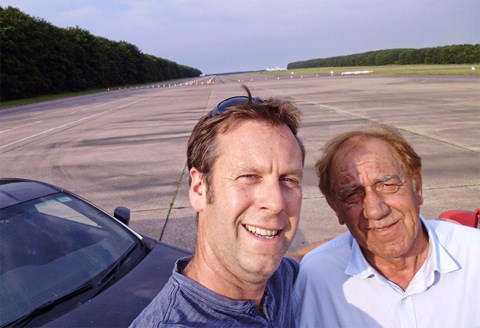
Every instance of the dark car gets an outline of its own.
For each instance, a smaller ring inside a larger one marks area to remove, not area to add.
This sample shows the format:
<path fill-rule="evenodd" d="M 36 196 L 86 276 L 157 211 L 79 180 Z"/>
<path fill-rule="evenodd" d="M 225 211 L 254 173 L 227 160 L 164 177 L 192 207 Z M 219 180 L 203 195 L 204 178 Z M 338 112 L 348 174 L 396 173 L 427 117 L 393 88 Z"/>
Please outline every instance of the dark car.
<path fill-rule="evenodd" d="M 120 207 L 116 209 L 115 218 L 77 195 L 50 184 L 24 179 L 0 179 L 0 326 L 103 327 L 127 327 L 159 292 L 170 276 L 176 259 L 190 254 L 182 250 L 140 235 L 127 226 L 130 214 L 128 209 Z"/>

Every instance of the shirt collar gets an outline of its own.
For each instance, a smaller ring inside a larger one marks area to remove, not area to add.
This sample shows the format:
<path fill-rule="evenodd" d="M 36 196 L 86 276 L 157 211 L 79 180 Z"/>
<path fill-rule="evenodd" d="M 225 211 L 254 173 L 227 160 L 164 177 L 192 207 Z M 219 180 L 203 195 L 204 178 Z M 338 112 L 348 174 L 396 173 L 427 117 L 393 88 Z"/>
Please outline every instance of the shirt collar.
<path fill-rule="evenodd" d="M 427 230 L 429 238 L 429 253 L 423 266 L 424 266 L 423 274 L 428 275 L 433 272 L 446 273 L 458 270 L 460 267 L 454 259 L 445 249 L 440 243 L 435 232 L 426 222 L 424 218 L 420 214 L 420 219 L 423 225 Z M 352 236 L 352 250 L 345 272 L 346 275 L 353 276 L 365 279 L 379 273 L 366 261 L 361 249 L 356 240 Z"/>
<path fill-rule="evenodd" d="M 431 269 L 439 272 L 440 273 L 447 273 L 455 271 L 461 269 L 461 266 L 457 262 L 444 247 L 439 241 L 437 234 L 431 226 L 427 224 L 424 218 L 420 216 L 423 226 L 427 229 L 429 237 L 430 251 L 429 256 L 427 259 L 431 265 Z"/>
<path fill-rule="evenodd" d="M 247 313 L 256 307 L 255 303 L 251 300 L 234 300 L 223 296 L 209 289 L 195 281 L 182 274 L 183 271 L 193 256 L 188 256 L 177 260 L 172 274 L 172 278 L 180 287 L 183 293 L 187 293 L 194 296 L 192 297 L 202 301 L 212 308 L 223 311 L 228 311 L 238 313 Z"/>

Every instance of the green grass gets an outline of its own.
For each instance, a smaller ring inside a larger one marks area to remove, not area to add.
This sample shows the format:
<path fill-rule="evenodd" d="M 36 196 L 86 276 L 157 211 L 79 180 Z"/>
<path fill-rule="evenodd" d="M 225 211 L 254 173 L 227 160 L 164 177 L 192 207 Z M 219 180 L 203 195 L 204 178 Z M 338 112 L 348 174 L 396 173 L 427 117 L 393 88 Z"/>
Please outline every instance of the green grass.
<path fill-rule="evenodd" d="M 30 104 L 59 99 L 67 98 L 84 95 L 97 93 L 106 91 L 106 89 L 96 89 L 92 90 L 77 92 L 60 93 L 58 94 L 41 96 L 23 99 L 14 100 L 0 101 L 0 109 L 2 109 L 17 106 Z"/>
<path fill-rule="evenodd" d="M 365 71 L 363 70 L 373 71 L 373 74 L 423 74 L 430 75 L 434 74 L 455 75 L 480 75 L 480 64 L 464 64 L 460 65 L 398 65 L 376 66 L 366 66 L 344 67 L 328 67 L 301 69 L 293 69 L 281 71 L 263 72 L 259 72 L 259 74 L 278 75 L 288 75 L 293 72 L 297 75 L 328 74 L 332 71 L 336 74 L 340 74 L 341 72 L 356 71 Z M 475 66 L 475 70 L 471 69 Z"/>
<path fill-rule="evenodd" d="M 268 72 L 268 71 L 257 72 L 254 74 L 279 75 L 290 75 L 292 71 L 297 75 L 316 75 L 314 74 L 329 75 L 332 70 L 336 76 L 342 72 L 355 71 L 361 71 L 365 70 L 372 71 L 372 74 L 421 74 L 428 75 L 432 74 L 453 75 L 480 75 L 480 64 L 463 64 L 461 65 L 398 65 L 376 66 L 335 67 L 310 68 L 306 69 L 295 69 L 289 70 Z M 0 109 L 16 106 L 29 104 L 83 95 L 96 93 L 105 91 L 105 89 L 96 89 L 87 91 L 66 93 L 16 100 L 0 101 Z M 477 69 L 472 70 L 473 66 Z"/>

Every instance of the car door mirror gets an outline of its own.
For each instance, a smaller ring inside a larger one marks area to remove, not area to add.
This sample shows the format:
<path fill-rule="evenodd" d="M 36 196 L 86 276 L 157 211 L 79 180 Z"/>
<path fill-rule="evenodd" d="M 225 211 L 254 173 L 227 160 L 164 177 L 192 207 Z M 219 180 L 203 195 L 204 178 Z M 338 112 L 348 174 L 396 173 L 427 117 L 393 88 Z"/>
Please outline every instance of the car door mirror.
<path fill-rule="evenodd" d="M 116 207 L 114 211 L 114 217 L 121 221 L 123 223 L 128 226 L 129 225 L 130 217 L 130 209 L 125 207 L 119 206 L 120 207 Z"/>

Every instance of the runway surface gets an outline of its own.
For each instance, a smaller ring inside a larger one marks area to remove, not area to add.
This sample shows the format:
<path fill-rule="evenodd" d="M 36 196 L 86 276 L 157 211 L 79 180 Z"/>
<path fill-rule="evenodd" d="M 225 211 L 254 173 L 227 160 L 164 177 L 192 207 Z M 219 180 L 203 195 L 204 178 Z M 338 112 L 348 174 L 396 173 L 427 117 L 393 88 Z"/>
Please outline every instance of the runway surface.
<path fill-rule="evenodd" d="M 190 131 L 201 116 L 226 97 L 245 94 L 240 86 L 243 82 L 250 87 L 254 96 L 266 97 L 273 96 L 285 98 L 295 103 L 303 112 L 301 135 L 307 150 L 303 190 L 302 215 L 298 233 L 291 248 L 295 249 L 315 241 L 335 236 L 347 230 L 338 221 L 318 190 L 314 165 L 326 140 L 341 132 L 380 121 L 398 127 L 422 157 L 424 201 L 421 214 L 430 219 L 449 209 L 474 209 L 480 206 L 480 78 L 476 76 L 312 76 L 302 78 L 298 76 L 229 75 L 216 77 L 215 84 L 198 83 L 190 85 L 158 84 L 144 88 L 113 90 L 98 94 L 0 110 L 0 176 L 38 179 L 62 186 L 85 197 L 110 212 L 119 204 L 132 210 L 131 226 L 141 233 L 193 251 L 196 232 L 195 214 L 188 202 L 188 175 L 185 171 L 185 150 Z"/>

